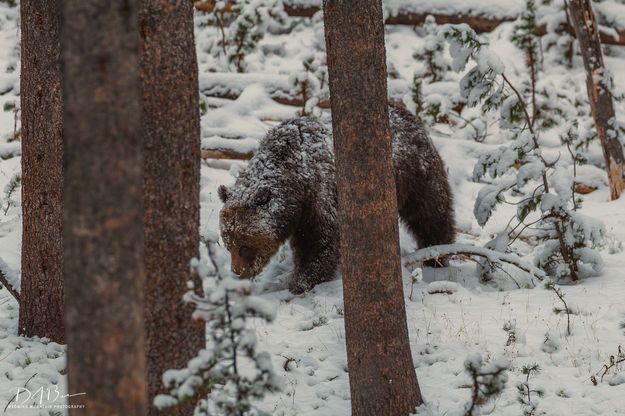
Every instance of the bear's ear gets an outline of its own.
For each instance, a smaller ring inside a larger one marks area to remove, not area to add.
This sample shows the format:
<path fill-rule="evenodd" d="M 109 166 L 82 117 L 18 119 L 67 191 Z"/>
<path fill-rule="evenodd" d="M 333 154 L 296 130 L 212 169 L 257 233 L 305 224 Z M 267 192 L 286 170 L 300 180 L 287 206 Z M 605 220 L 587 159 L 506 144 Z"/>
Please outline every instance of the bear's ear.
<path fill-rule="evenodd" d="M 254 196 L 254 204 L 257 206 L 261 206 L 265 205 L 270 201 L 271 197 L 271 191 L 269 187 L 263 186 L 257 190 L 257 191 Z"/>
<path fill-rule="evenodd" d="M 227 203 L 226 202 L 230 196 L 230 192 L 228 188 L 226 186 L 222 185 L 221 184 L 218 188 L 217 192 L 219 197 L 223 203 Z"/>

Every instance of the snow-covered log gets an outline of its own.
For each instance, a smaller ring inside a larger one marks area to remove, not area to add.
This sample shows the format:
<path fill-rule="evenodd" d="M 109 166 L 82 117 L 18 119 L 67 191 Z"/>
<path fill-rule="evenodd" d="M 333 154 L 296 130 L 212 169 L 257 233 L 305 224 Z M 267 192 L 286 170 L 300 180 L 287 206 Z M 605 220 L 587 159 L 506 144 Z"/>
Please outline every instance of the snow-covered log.
<path fill-rule="evenodd" d="M 262 86 L 273 100 L 281 104 L 300 107 L 304 107 L 304 101 L 302 96 L 294 91 L 289 79 L 289 75 L 279 74 L 255 73 L 205 73 L 200 75 L 200 90 L 206 97 L 229 99 L 233 100 L 238 98 L 244 89 L 253 84 L 257 84 Z M 323 108 L 329 108 L 329 102 L 323 102 L 318 105 Z"/>
<path fill-rule="evenodd" d="M 496 5 L 487 0 L 473 0 L 460 3 L 449 0 L 395 0 L 388 1 L 386 23 L 390 25 L 398 25 L 419 26 L 423 25 L 427 16 L 433 15 L 437 24 L 455 24 L 466 23 L 478 33 L 490 32 L 504 22 L 514 21 L 519 15 L 523 6 L 522 2 L 508 0 L 500 2 Z M 625 45 L 625 29 L 622 24 L 625 13 L 625 5 L 611 1 L 606 1 L 596 8 L 599 20 L 602 25 L 599 29 L 602 43 L 609 45 Z M 321 10 L 321 1 L 313 0 L 284 0 L 284 10 L 290 17 L 304 17 L 309 18 Z M 214 5 L 214 1 L 195 1 L 196 9 L 206 12 L 212 12 Z M 541 25 L 538 32 L 541 36 L 547 33 L 546 25 Z M 574 34 L 574 29 L 569 26 L 562 28 L 570 34 Z M 226 11 L 231 10 L 231 3 L 226 3 Z"/>
<path fill-rule="evenodd" d="M 428 15 L 434 16 L 437 24 L 456 24 L 465 23 L 472 27 L 477 33 L 489 32 L 504 22 L 514 20 L 516 16 L 512 15 L 499 18 L 485 16 L 478 14 L 447 12 L 436 12 L 437 8 L 433 7 L 427 10 L 421 11 L 413 11 L 410 7 L 415 3 L 406 1 L 404 7 L 399 7 L 394 14 L 389 14 L 385 21 L 386 24 L 395 25 L 419 26 L 423 24 Z M 307 5 L 294 1 L 292 2 L 285 2 L 284 7 L 288 15 L 294 17 L 311 17 L 320 10 L 320 6 L 314 5 Z"/>
<path fill-rule="evenodd" d="M 270 97 L 275 101 L 282 104 L 294 106 L 303 107 L 304 103 L 303 97 L 294 89 L 290 81 L 290 76 L 286 74 L 250 73 L 204 73 L 200 75 L 200 90 L 203 95 L 207 97 L 229 99 L 233 100 L 238 98 L 244 89 L 253 84 L 257 84 L 262 86 Z M 408 80 L 398 79 L 391 79 L 388 84 L 389 95 L 392 99 L 399 100 L 411 89 Z M 330 108 L 330 101 L 322 101 L 318 106 L 322 108 Z"/>
<path fill-rule="evenodd" d="M 428 15 L 434 16 L 438 24 L 452 24 L 467 23 L 478 33 L 491 31 L 503 22 L 515 20 L 520 12 L 520 7 L 515 7 L 516 2 L 509 0 L 503 2 L 503 4 L 495 5 L 486 1 L 472 0 L 460 5 L 450 0 L 439 1 L 433 0 L 396 0 L 385 3 L 387 14 L 385 24 L 416 26 L 422 25 Z M 284 0 L 284 11 L 291 17 L 301 17 L 310 18 L 321 10 L 321 1 L 311 0 Z M 195 1 L 196 10 L 211 13 L 214 9 L 215 0 Z M 232 9 L 232 2 L 226 2 L 222 10 L 229 13 Z"/>

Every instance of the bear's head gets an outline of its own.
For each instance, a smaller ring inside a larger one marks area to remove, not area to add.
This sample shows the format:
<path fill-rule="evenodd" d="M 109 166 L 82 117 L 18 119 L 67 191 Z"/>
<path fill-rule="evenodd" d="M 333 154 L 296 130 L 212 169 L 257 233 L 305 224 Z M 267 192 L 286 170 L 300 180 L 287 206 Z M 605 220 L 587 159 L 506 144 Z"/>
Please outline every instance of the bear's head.
<path fill-rule="evenodd" d="M 222 185 L 218 189 L 218 194 L 224 205 L 220 213 L 220 229 L 222 238 L 231 256 L 231 270 L 242 278 L 248 279 L 258 275 L 269 262 L 271 258 L 278 250 L 281 244 L 270 210 L 271 190 L 267 187 L 262 186 L 252 191 L 247 191 L 245 197 L 234 198 L 231 190 Z"/>

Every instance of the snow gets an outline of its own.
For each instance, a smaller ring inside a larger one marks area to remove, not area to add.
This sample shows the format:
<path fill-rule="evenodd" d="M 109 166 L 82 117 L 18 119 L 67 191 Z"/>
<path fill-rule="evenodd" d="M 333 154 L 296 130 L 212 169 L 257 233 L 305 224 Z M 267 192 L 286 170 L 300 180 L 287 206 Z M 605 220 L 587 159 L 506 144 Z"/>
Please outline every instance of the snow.
<path fill-rule="evenodd" d="M 613 29 L 621 29 L 625 28 L 625 5 L 620 1 L 608 1 L 593 3 L 593 5 L 595 12 L 598 16 L 600 23 Z"/>
<path fill-rule="evenodd" d="M 539 409 L 550 415 L 619 415 L 625 406 L 625 397 L 606 380 L 595 387 L 589 377 L 600 369 L 624 338 L 619 322 L 625 319 L 625 310 L 620 299 L 625 283 L 620 270 L 625 264 L 625 255 L 618 251 L 613 255 L 603 250 L 604 268 L 602 275 L 562 289 L 570 305 L 579 305 L 585 313 L 572 315 L 573 335 L 566 337 L 566 316 L 551 311 L 561 303 L 553 293 L 542 288 L 516 289 L 516 285 L 499 282 L 494 287 L 480 283 L 473 264 L 454 260 L 455 277 L 453 282 L 439 281 L 429 283 L 420 278 L 413 280 L 411 267 L 404 268 L 404 289 L 413 358 L 424 396 L 428 403 L 418 414 L 433 415 L 456 414 L 470 397 L 463 363 L 468 355 L 479 351 L 485 361 L 492 362 L 502 358 L 510 362 L 509 380 L 502 395 L 491 408 L 491 414 L 505 416 L 522 414 L 517 399 L 516 384 L 525 380 L 521 367 L 537 362 L 542 370 L 533 382 L 547 392 L 539 402 Z M 275 324 L 254 323 L 262 349 L 270 352 L 275 368 L 282 372 L 286 387 L 282 393 L 264 399 L 265 408 L 273 414 L 349 415 L 349 397 L 341 281 L 337 280 L 320 285 L 304 297 L 293 297 L 285 289 L 293 269 L 290 247 L 285 245 L 254 283 L 255 292 L 278 306 Z M 473 204 L 483 185 L 473 182 L 473 168 L 481 155 L 507 142 L 508 136 L 490 125 L 484 144 L 468 141 L 451 130 L 434 130 L 433 138 L 447 165 L 454 194 L 459 228 L 459 244 L 466 244 L 468 250 L 483 245 L 502 230 L 515 207 L 503 205 L 498 207 L 485 227 L 481 228 L 472 214 Z M 593 218 L 600 218 L 617 240 L 625 237 L 624 201 L 609 202 L 605 172 L 592 164 L 577 166 L 578 181 L 599 189 L 586 197 L 581 212 Z M 387 33 L 388 56 L 402 78 L 390 81 L 389 91 L 407 93 L 416 63 L 410 58 L 421 40 L 408 27 L 388 27 Z M 505 25 L 485 38 L 492 41 L 491 48 L 503 58 L 500 62 L 486 55 L 483 62 L 499 74 L 504 68 L 513 82 L 517 82 L 524 67 L 523 57 L 503 37 L 510 27 Z M 274 58 L 266 70 L 272 73 L 276 67 L 299 70 L 297 45 L 312 45 L 316 30 L 303 29 L 294 37 L 282 40 L 286 53 L 279 66 Z M 547 71 L 545 85 L 555 79 L 563 84 L 552 93 L 585 96 L 584 75 L 578 62 L 576 71 Z M 214 195 L 219 184 L 231 185 L 234 179 L 228 171 L 204 166 L 202 175 L 204 193 Z M 221 203 L 214 197 L 202 204 L 202 229 L 216 230 Z M 567 171 L 573 171 L 557 136 L 542 136 L 545 157 L 555 161 L 560 152 Z M 625 63 L 619 56 L 607 58 L 619 88 L 625 87 L 625 78 L 619 75 Z M 404 265 L 413 259 L 414 241 L 402 230 L 401 239 Z M 523 266 L 534 270 L 531 245 L 518 241 Z M 426 92 L 459 97 L 458 83 L 449 82 L 443 90 Z M 526 274 L 511 266 L 504 268 L 519 282 L 529 282 Z M 507 345 L 508 333 L 505 329 L 513 321 L 516 341 Z M 529 166 L 523 168 L 527 179 L 536 178 L 537 170 Z M 436 5 L 454 4 L 463 7 L 460 2 L 443 2 Z M 509 2 L 501 2 L 506 9 L 514 10 Z M 513 165 L 515 157 L 511 154 L 506 164 Z M 424 88 L 439 88 L 437 83 Z M 266 42 L 276 44 L 277 37 Z"/>
<path fill-rule="evenodd" d="M 426 403 L 415 413 L 421 416 L 460 415 L 471 395 L 464 364 L 509 365 L 508 380 L 500 397 L 483 409 L 483 415 L 516 416 L 522 413 L 516 386 L 526 380 L 521 368 L 538 362 L 542 371 L 530 379 L 531 386 L 543 388 L 545 395 L 537 400 L 538 409 L 548 415 L 622 415 L 625 404 L 623 368 L 615 367 L 601 380 L 602 369 L 625 343 L 624 329 L 625 253 L 619 247 L 625 239 L 625 197 L 611 203 L 600 149 L 594 141 L 588 149 L 588 165 L 576 166 L 577 182 L 598 189 L 587 195 L 575 218 L 583 232 L 610 234 L 613 242 L 600 249 L 601 262 L 589 251 L 581 250 L 583 263 L 591 266 L 585 273 L 596 276 L 561 288 L 571 311 L 572 335 L 566 336 L 566 314 L 552 311 L 563 306 L 554 293 L 537 283 L 543 274 L 533 266 L 541 254 L 532 241 L 521 239 L 514 242 L 509 253 L 494 253 L 483 246 L 500 249 L 510 243 L 504 230 L 518 207 L 502 203 L 492 210 L 500 190 L 509 202 L 522 199 L 506 190 L 478 183 L 506 172 L 516 161 L 515 151 L 507 148 L 512 137 L 491 119 L 482 119 L 481 108 L 466 108 L 462 117 L 476 121 L 485 134 L 483 142 L 472 141 L 473 130 L 457 131 L 460 124 L 432 126 L 432 139 L 445 161 L 455 199 L 459 242 L 449 247 L 416 251 L 411 237 L 401 229 L 403 279 L 410 344 L 415 367 Z M 292 250 L 285 244 L 252 285 L 255 296 L 242 306 L 275 318 L 271 323 L 261 319 L 251 319 L 243 343 L 252 343 L 255 337 L 258 349 L 268 353 L 256 356 L 260 369 L 273 368 L 285 386 L 282 391 L 267 395 L 259 405 L 272 415 L 343 416 L 351 413 L 345 342 L 343 291 L 340 279 L 321 284 L 305 296 L 292 296 L 286 289 L 293 270 Z M 302 61 L 320 44 L 321 26 L 304 22 L 290 34 L 267 34 L 258 51 L 249 54 L 250 74 L 208 72 L 216 65 L 205 44 L 217 33 L 211 28 L 197 26 L 201 97 L 209 109 L 202 119 L 202 147 L 254 152 L 268 129 L 294 116 L 299 109 L 276 103 L 275 98 L 292 99 L 291 74 L 302 70 Z M 46 340 L 18 336 L 17 306 L 5 289 L 0 291 L 0 410 L 6 406 L 20 387 L 67 389 L 65 347 Z M 574 59 L 574 69 L 564 69 L 547 53 L 544 58 L 546 71 L 540 83 L 548 98 L 562 112 L 580 119 L 580 134 L 585 135 L 587 115 L 557 99 L 564 95 L 572 102 L 585 100 L 585 77 L 580 59 Z M 201 170 L 201 235 L 218 237 L 221 202 L 216 194 L 219 185 L 230 186 L 248 163 L 239 161 L 206 161 Z M 387 54 L 399 77 L 389 81 L 389 96 L 400 101 L 409 99 L 412 76 L 419 65 L 411 56 L 424 44 L 420 34 L 408 27 L 387 27 Z M 0 2 L 0 105 L 19 102 L 18 11 Z M 453 12 L 508 18 L 518 15 L 525 3 L 521 0 L 486 1 L 482 0 L 387 0 L 387 13 L 396 14 L 399 10 Z M 510 44 L 511 22 L 481 36 L 491 44 L 477 60 L 482 69 L 499 74 L 504 70 L 515 85 L 522 85 L 527 70 L 523 55 Z M 3 214 L 8 198 L 0 194 L 0 269 L 15 286 L 19 282 L 21 225 L 19 188 L 11 198 L 15 203 Z M 505 265 L 494 281 L 482 282 L 475 264 L 460 256 L 453 259 L 450 269 L 443 269 L 451 281 L 431 281 L 415 261 L 422 257 L 466 250 L 476 251 L 492 261 L 508 260 L 534 273 L 534 278 L 515 266 Z M 559 140 L 563 125 L 540 136 L 542 155 L 549 161 L 558 160 L 558 169 L 551 179 L 556 194 L 546 195 L 541 204 L 556 208 L 570 188 L 573 168 L 568 151 Z M 20 168 L 20 143 L 7 141 L 14 131 L 14 113 L 0 110 L 0 190 L 5 190 Z M 465 101 L 457 84 L 464 73 L 423 87 L 425 96 L 448 98 L 454 105 Z M 625 28 L 625 10 L 622 2 L 606 1 L 595 3 L 602 25 Z M 616 48 L 605 58 L 618 92 L 625 89 L 625 52 Z M 531 186 L 541 171 L 538 163 L 521 165 L 517 176 L 510 178 L 509 186 Z M 471 52 L 452 44 L 455 69 L 463 69 Z M 7 416 L 48 415 L 50 409 L 6 409 Z M 617 103 L 617 121 L 624 124 L 625 104 Z M 506 145 L 497 161 L 484 156 Z M 553 28 L 564 18 L 560 14 L 545 20 Z M 188 374 L 167 372 L 166 379 L 185 379 Z M 156 398 L 159 407 L 172 403 L 168 395 Z M 319 0 L 297 0 L 298 4 L 320 5 Z M 483 201 L 476 218 L 473 212 L 476 199 Z M 190 365 L 201 366 L 204 355 Z M 237 286 L 238 280 L 229 280 L 225 284 Z M 209 97 L 215 93 L 232 99 Z"/>
<path fill-rule="evenodd" d="M 431 282 L 428 286 L 427 290 L 429 294 L 433 294 L 437 293 L 444 294 L 452 294 L 458 291 L 458 284 L 454 282 L 448 281 L 437 281 L 435 282 Z"/>

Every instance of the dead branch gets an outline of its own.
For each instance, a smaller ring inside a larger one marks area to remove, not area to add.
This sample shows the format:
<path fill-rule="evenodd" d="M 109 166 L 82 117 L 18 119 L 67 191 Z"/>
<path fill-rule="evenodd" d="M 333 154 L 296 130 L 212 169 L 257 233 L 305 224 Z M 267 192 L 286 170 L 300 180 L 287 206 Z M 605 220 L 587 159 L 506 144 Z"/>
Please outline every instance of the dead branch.
<path fill-rule="evenodd" d="M 448 244 L 446 245 L 438 245 L 420 249 L 406 256 L 405 266 L 413 266 L 417 263 L 429 260 L 437 260 L 452 256 L 477 256 L 485 258 L 493 263 L 505 263 L 510 264 L 527 273 L 532 277 L 535 277 L 541 281 L 546 279 L 545 273 L 541 270 L 533 266 L 527 264 L 520 258 L 514 254 L 506 253 L 502 253 L 482 247 L 478 247 L 470 244 Z"/>
<path fill-rule="evenodd" d="M 618 129 L 613 126 L 615 118 L 615 110 L 613 97 L 609 85 L 610 80 L 603 77 L 606 73 L 598 23 L 592 4 L 590 0 L 569 0 L 568 5 L 568 10 L 575 29 L 575 33 L 580 45 L 580 49 L 587 74 L 587 92 L 598 137 L 602 146 L 611 193 L 611 200 L 618 199 L 625 188 L 625 154 L 618 136 Z"/>
<path fill-rule="evenodd" d="M 18 291 L 10 284 L 8 280 L 4 270 L 0 270 L 0 284 L 6 288 L 7 290 L 16 300 L 19 304 L 20 299 L 20 295 Z"/>
<path fill-rule="evenodd" d="M 618 352 L 616 357 L 613 355 L 610 356 L 608 364 L 604 364 L 601 369 L 592 376 L 591 375 L 591 380 L 595 386 L 598 384 L 595 375 L 601 375 L 600 381 L 602 382 L 604 377 L 613 367 L 617 367 L 621 363 L 625 362 L 625 352 L 620 344 L 618 347 Z"/>

